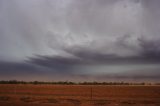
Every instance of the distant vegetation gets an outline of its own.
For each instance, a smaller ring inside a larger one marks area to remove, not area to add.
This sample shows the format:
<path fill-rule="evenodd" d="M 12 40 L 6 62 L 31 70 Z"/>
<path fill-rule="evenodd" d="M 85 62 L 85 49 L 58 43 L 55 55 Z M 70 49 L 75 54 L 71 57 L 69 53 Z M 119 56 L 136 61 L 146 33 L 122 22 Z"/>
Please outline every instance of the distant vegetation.
<path fill-rule="evenodd" d="M 59 85 L 57 84 L 64 85 L 160 85 L 160 83 L 146 83 L 142 82 L 140 83 L 136 83 L 122 82 L 79 82 L 79 83 L 67 81 L 52 82 L 35 81 L 29 81 L 31 82 L 23 81 L 19 81 L 15 80 L 3 81 L 4 80 L 0 81 L 0 84 L 35 84 L 33 85 L 42 84 L 55 84 Z"/>

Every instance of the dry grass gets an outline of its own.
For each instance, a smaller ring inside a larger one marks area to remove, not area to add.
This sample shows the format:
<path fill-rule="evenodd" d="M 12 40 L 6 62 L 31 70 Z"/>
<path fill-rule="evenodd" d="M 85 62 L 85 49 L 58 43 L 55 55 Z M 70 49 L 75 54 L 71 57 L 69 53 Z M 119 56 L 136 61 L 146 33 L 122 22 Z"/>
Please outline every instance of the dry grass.
<path fill-rule="evenodd" d="M 125 85 L 119 86 L 108 86 L 102 85 L 98 86 L 98 85 L 93 86 L 85 85 L 28 85 L 30 84 L 24 85 L 17 84 L 13 85 L 5 85 L 1 84 L 0 87 L 0 106 L 118 106 L 116 105 L 123 106 L 160 106 L 160 86 L 123 86 Z M 92 98 L 91 95 L 91 86 L 92 88 Z"/>

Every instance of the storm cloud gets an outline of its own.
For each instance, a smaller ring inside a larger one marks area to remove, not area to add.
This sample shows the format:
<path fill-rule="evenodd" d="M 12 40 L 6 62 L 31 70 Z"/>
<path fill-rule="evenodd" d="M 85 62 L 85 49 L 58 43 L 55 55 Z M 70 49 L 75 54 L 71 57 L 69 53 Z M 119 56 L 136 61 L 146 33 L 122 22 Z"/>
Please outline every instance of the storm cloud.
<path fill-rule="evenodd" d="M 28 1 L 16 0 L 10 1 L 2 0 L 0 2 L 0 75 L 1 79 L 21 79 L 25 76 L 24 80 L 35 78 L 32 80 L 75 80 L 79 79 L 88 80 L 96 80 L 100 79 L 107 80 L 108 78 L 113 79 L 131 79 L 138 78 L 142 79 L 159 80 L 160 72 L 160 34 L 160 10 L 160 0 L 87 0 L 83 1 L 77 0 L 26 0 Z"/>

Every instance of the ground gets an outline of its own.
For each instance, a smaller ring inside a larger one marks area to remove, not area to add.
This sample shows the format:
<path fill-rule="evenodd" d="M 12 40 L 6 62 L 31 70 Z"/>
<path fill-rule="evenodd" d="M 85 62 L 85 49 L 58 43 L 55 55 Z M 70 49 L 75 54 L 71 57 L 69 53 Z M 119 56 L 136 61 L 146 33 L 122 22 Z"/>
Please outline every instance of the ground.
<path fill-rule="evenodd" d="M 145 86 L 139 85 L 86 85 L 49 85 L 41 84 L 43 85 L 21 84 L 1 84 L 0 87 L 0 106 L 160 106 L 160 86 L 155 86 L 151 85 Z"/>

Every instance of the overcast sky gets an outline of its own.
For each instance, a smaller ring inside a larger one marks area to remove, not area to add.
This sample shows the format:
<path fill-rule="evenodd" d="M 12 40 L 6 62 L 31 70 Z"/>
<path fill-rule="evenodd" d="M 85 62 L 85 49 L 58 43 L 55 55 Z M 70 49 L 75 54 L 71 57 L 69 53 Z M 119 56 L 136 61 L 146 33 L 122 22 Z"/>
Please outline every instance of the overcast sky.
<path fill-rule="evenodd" d="M 107 80 L 116 81 L 124 80 L 127 81 L 160 81 L 160 6 L 160 0 L 0 0 L 0 80 L 7 80 L 11 79 L 24 80 L 45 80 L 49 81 L 56 80 L 89 81 L 109 81 Z"/>

